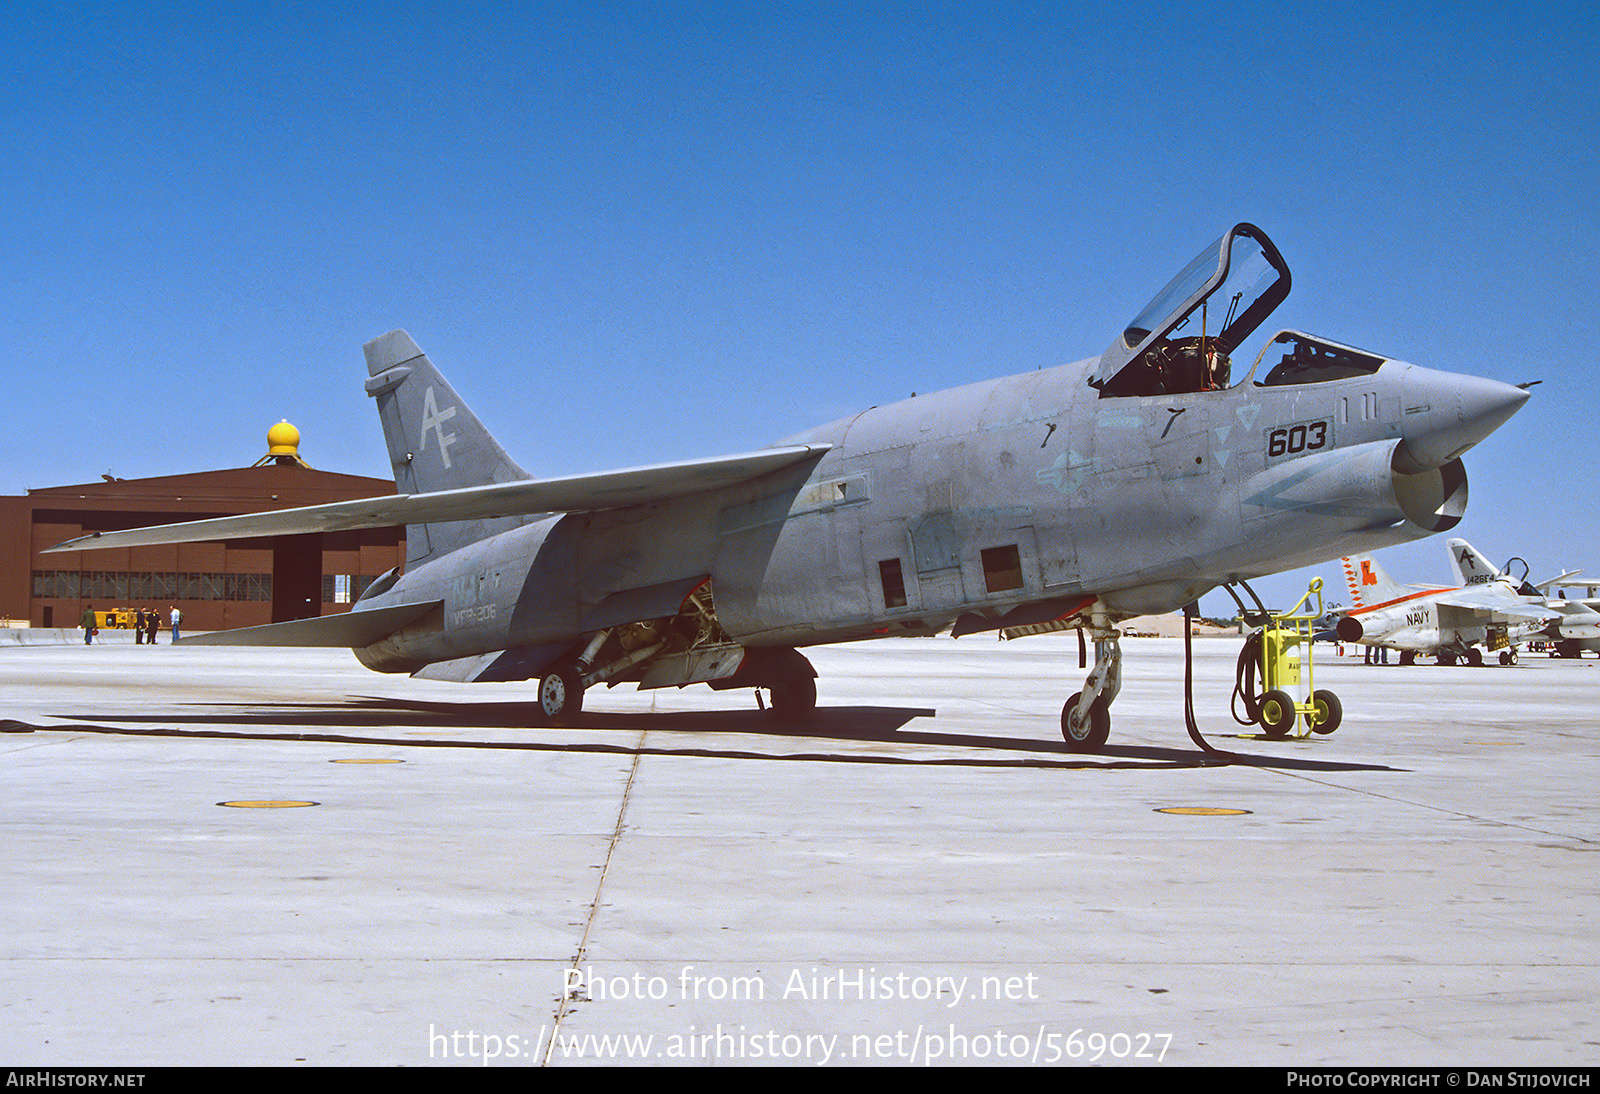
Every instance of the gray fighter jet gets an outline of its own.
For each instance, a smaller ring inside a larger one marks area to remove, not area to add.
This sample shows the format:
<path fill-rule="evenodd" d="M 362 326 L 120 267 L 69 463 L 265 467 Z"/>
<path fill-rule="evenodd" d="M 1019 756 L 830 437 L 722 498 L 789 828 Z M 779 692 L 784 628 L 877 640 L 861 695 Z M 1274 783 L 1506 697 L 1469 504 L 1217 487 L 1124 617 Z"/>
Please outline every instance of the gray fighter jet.
<path fill-rule="evenodd" d="M 584 690 L 596 683 L 766 689 L 780 715 L 802 716 L 816 704 L 815 672 L 797 647 L 880 637 L 997 631 L 1007 636 L 1077 628 L 1094 641 L 1095 663 L 1084 688 L 1064 703 L 1061 730 L 1071 749 L 1094 752 L 1105 743 L 1122 673 L 1118 621 L 1181 608 L 1216 586 L 1406 542 L 1455 527 L 1468 499 L 1461 454 L 1507 420 L 1529 397 L 1518 386 L 1423 368 L 1292 330 L 1278 333 L 1249 364 L 1233 355 L 1289 292 L 1290 271 L 1264 231 L 1241 223 L 1205 249 L 1123 329 L 1100 357 L 879 406 L 754 453 L 538 481 L 509 458 L 406 332 L 394 331 L 366 344 L 367 392 L 377 401 L 399 496 L 83 537 L 55 551 L 405 525 L 409 554 L 403 569 L 383 575 L 346 614 L 183 639 L 190 642 L 349 646 L 368 668 L 462 681 L 538 680 L 533 716 L 556 721 L 579 712 Z"/>

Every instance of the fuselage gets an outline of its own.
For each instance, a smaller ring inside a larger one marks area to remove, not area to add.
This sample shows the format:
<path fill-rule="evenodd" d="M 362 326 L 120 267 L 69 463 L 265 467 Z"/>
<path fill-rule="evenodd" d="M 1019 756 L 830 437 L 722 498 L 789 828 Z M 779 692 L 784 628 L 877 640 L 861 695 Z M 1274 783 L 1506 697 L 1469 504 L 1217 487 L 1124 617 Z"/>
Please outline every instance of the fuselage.
<path fill-rule="evenodd" d="M 831 446 L 819 461 L 732 488 L 647 506 L 535 518 L 411 570 L 373 602 L 443 600 L 441 612 L 358 654 L 371 667 L 392 671 L 514 647 L 570 644 L 595 627 L 597 618 L 702 574 L 709 577 L 720 627 L 743 646 L 796 646 L 947 629 L 961 619 L 994 620 L 1023 605 L 1093 599 L 1113 617 L 1172 610 L 1225 581 L 1271 573 L 1426 536 L 1455 525 L 1464 509 L 1467 483 L 1458 456 L 1522 405 L 1526 391 L 1364 355 L 1362 367 L 1306 376 L 1282 370 L 1220 390 L 1106 397 L 1086 382 L 1094 360 L 988 381 L 874 408 L 786 441 Z"/>

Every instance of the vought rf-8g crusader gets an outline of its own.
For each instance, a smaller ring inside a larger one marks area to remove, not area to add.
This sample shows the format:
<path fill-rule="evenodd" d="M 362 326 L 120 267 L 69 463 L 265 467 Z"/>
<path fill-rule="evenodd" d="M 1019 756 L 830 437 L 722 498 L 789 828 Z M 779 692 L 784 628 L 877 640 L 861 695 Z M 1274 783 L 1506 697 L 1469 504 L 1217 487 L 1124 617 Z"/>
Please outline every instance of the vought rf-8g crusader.
<path fill-rule="evenodd" d="M 394 331 L 366 344 L 367 366 L 399 492 L 398 496 L 86 536 L 55 551 L 406 525 L 408 561 L 371 585 L 347 614 L 185 638 L 183 642 L 347 646 L 371 669 L 462 681 L 538 680 L 535 716 L 560 720 L 579 712 L 584 690 L 595 683 L 767 689 L 779 715 L 802 715 L 816 704 L 816 675 L 798 647 L 891 636 L 1082 629 L 1095 643 L 1094 669 L 1061 713 L 1062 732 L 1071 749 L 1094 752 L 1105 743 L 1122 672 L 1117 622 L 1136 615 L 1176 610 L 1217 586 L 1416 539 L 1456 526 L 1468 499 L 1461 454 L 1507 420 L 1529 395 L 1506 383 L 1422 368 L 1296 331 L 1279 332 L 1251 362 L 1235 353 L 1289 292 L 1290 271 L 1264 231 L 1241 223 L 1203 250 L 1096 358 L 878 406 L 758 452 L 537 481 L 510 459 L 407 333 Z"/>

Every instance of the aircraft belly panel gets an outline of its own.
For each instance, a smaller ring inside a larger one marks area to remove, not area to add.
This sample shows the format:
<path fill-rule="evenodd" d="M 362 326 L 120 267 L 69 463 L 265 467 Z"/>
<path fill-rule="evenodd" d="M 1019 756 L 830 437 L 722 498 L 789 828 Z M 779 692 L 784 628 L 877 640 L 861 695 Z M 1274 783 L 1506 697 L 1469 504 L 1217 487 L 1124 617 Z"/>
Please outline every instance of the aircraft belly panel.
<path fill-rule="evenodd" d="M 638 683 L 638 689 L 642 690 L 707 682 L 726 679 L 734 675 L 743 663 L 745 652 L 741 646 L 731 643 L 721 643 L 664 655 L 651 662 Z"/>

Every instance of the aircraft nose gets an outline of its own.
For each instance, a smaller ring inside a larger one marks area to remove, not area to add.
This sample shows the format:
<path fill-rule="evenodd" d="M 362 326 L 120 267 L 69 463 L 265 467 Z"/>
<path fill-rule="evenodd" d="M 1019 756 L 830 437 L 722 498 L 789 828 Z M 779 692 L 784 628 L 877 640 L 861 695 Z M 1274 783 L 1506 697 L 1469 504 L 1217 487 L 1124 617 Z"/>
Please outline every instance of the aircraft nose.
<path fill-rule="evenodd" d="M 1407 377 L 1400 427 L 1405 451 L 1414 467 L 1399 469 L 1411 473 L 1441 467 L 1484 439 L 1513 415 L 1529 399 L 1530 391 L 1499 381 L 1414 367 Z"/>

